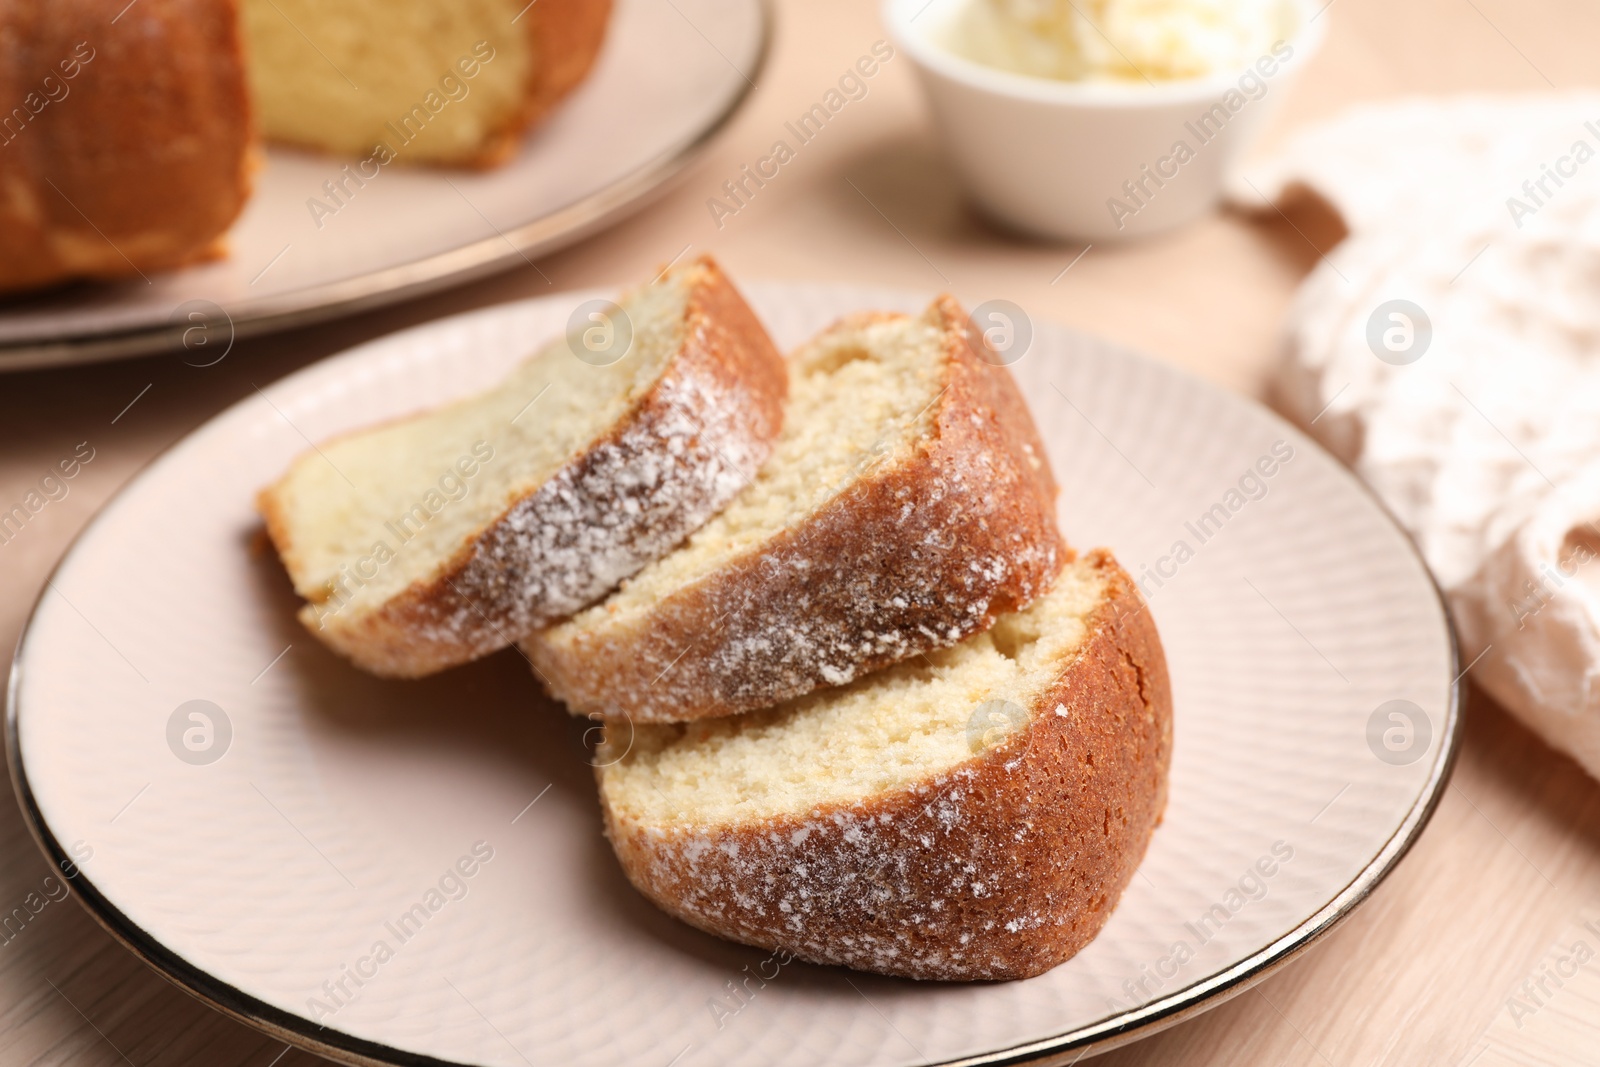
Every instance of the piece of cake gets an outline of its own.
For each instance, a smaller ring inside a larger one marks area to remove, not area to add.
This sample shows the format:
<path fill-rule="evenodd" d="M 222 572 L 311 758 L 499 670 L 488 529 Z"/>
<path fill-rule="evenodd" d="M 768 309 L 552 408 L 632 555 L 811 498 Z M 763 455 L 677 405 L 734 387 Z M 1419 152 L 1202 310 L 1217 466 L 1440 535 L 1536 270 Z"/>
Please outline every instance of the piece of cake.
<path fill-rule="evenodd" d="M 632 326 L 626 351 L 589 359 L 579 334 L 552 342 L 494 389 L 429 412 L 326 442 L 300 456 L 281 480 L 261 493 L 260 510 L 298 593 L 308 601 L 300 617 L 321 640 L 371 672 L 416 677 L 484 655 L 597 600 L 628 575 L 670 551 L 737 494 L 768 455 L 780 431 L 786 382 L 783 360 L 742 298 L 709 258 L 701 258 L 622 298 L 616 332 Z"/>
<path fill-rule="evenodd" d="M 523 648 L 553 692 L 578 714 L 626 715 L 636 722 L 684 721 L 757 709 L 960 640 L 1028 603 L 1045 588 L 1066 552 L 1054 518 L 1056 490 L 1036 428 L 1014 382 L 953 299 L 942 296 L 920 316 L 865 314 L 849 317 L 802 347 L 789 360 L 792 384 L 784 432 L 768 465 L 728 509 L 694 534 L 683 548 L 643 570 L 605 601 L 524 641 Z"/>
<path fill-rule="evenodd" d="M 607 833 L 629 880 L 668 913 L 712 934 L 816 962 L 923 979 L 1009 979 L 1037 975 L 1074 955 L 1100 931 L 1144 854 L 1164 806 L 1172 739 L 1169 681 L 1159 636 L 1132 581 L 1107 553 L 1099 551 L 1066 566 L 1046 596 L 960 644 L 774 709 L 680 725 L 609 723 L 597 770 Z"/>

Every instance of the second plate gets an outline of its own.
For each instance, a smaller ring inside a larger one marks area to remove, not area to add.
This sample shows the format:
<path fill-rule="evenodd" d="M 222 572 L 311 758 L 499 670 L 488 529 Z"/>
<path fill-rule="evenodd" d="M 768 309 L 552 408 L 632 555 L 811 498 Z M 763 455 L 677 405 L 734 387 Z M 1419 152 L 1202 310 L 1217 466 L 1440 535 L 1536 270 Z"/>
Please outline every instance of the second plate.
<path fill-rule="evenodd" d="M 385 304 L 527 262 L 581 238 L 636 206 L 675 175 L 734 114 L 760 75 L 771 31 L 769 10 L 763 0 L 617 0 L 605 46 L 590 77 L 504 166 L 485 172 L 426 167 L 386 167 L 331 214 L 310 210 L 329 180 L 338 180 L 345 159 L 272 146 L 246 209 L 227 235 L 228 256 L 216 262 L 114 283 L 83 284 L 0 300 L 0 371 L 85 362 L 190 345 L 204 338 L 207 357 L 238 336 L 266 332 Z"/>

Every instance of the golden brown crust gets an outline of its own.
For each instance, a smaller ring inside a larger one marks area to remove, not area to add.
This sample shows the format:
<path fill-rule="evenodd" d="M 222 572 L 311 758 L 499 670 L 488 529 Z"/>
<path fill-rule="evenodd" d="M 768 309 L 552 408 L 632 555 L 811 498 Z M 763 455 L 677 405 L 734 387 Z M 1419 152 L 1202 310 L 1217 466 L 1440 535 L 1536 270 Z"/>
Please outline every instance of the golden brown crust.
<path fill-rule="evenodd" d="M 1024 607 L 1043 591 L 1067 555 L 1055 518 L 1056 490 L 1041 440 L 1016 386 L 953 297 L 934 302 L 949 359 L 946 387 L 936 400 L 935 432 L 917 442 L 908 459 L 868 466 L 852 486 L 798 525 L 712 574 L 661 599 L 639 617 L 589 630 L 577 625 L 530 636 L 522 646 L 552 691 L 577 714 L 626 714 L 639 723 L 686 721 L 759 709 L 962 639 L 991 626 L 997 615 Z"/>
<path fill-rule="evenodd" d="M 125 0 L 50 0 L 0 4 L 0 107 L 11 108 L 0 117 L 0 290 L 33 288 L 75 278 L 115 278 L 179 266 L 215 255 L 217 239 L 235 220 L 249 193 L 253 156 L 253 122 L 241 57 L 238 13 L 232 0 L 175 0 L 127 5 Z"/>
<path fill-rule="evenodd" d="M 604 43 L 612 9 L 612 0 L 538 0 L 524 15 L 532 57 L 522 108 L 508 115 L 502 125 L 488 136 L 477 154 L 461 163 L 486 168 L 499 165 L 515 154 L 525 133 L 548 117 L 558 104 L 588 76 Z"/>
<path fill-rule="evenodd" d="M 1170 686 L 1159 635 L 1132 581 L 1106 552 L 1096 551 L 1086 559 L 1111 579 L 1106 601 L 1090 619 L 1090 637 L 1049 693 L 1030 710 L 1030 723 L 956 769 L 909 788 L 815 811 L 806 816 L 686 830 L 648 825 L 605 804 L 606 831 L 631 883 L 662 909 L 709 933 L 810 960 L 920 979 L 959 980 L 1024 978 L 1044 972 L 1074 955 L 1098 933 L 1133 875 L 1164 808 L 1172 739 Z M 599 770 L 604 804 L 607 770 Z"/>
<path fill-rule="evenodd" d="M 709 256 L 683 269 L 695 274 L 684 314 L 682 346 L 659 378 L 619 422 L 536 490 L 515 503 L 427 579 L 418 581 L 375 610 L 322 612 L 313 604 L 302 609 L 301 620 L 322 640 L 370 672 L 394 677 L 418 677 L 482 656 L 605 595 L 620 580 L 671 549 L 727 502 L 768 454 L 780 431 L 787 380 L 785 364 L 755 315 Z M 285 557 L 294 552 L 275 495 L 268 489 L 259 503 L 270 535 Z"/>

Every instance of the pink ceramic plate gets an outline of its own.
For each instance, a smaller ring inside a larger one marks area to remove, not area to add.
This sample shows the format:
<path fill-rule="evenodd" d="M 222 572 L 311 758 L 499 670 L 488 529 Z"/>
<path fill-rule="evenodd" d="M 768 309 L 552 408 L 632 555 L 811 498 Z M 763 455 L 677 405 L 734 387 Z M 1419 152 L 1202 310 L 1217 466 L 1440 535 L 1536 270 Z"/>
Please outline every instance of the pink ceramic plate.
<path fill-rule="evenodd" d="M 888 1065 L 1043 1061 L 1125 1041 L 1235 994 L 1332 927 L 1386 874 L 1422 828 L 1442 785 L 1456 736 L 1455 651 L 1440 600 L 1410 544 L 1345 470 L 1302 435 L 1259 406 L 1157 364 L 1039 321 L 1012 366 L 1032 403 L 1062 488 L 1060 517 L 1073 544 L 1110 546 L 1145 586 L 1169 656 L 1177 714 L 1169 809 L 1140 871 L 1100 937 L 1071 962 L 1029 982 L 927 985 L 807 965 L 713 939 L 663 916 L 631 891 L 602 838 L 584 728 L 547 702 L 515 651 L 422 682 L 386 682 L 359 673 L 321 648 L 294 620 L 295 597 L 261 534 L 252 494 L 313 441 L 486 386 L 564 323 L 585 292 L 492 308 L 389 336 L 303 370 L 215 418 L 145 469 L 87 528 L 48 583 L 17 654 L 10 690 L 11 761 L 22 804 L 52 860 L 73 865 L 76 895 L 137 954 L 211 1003 L 285 1039 L 348 1062 L 481 1064 Z M 848 310 L 919 305 L 924 298 L 839 287 L 766 285 L 748 291 L 781 344 L 792 344 Z"/>

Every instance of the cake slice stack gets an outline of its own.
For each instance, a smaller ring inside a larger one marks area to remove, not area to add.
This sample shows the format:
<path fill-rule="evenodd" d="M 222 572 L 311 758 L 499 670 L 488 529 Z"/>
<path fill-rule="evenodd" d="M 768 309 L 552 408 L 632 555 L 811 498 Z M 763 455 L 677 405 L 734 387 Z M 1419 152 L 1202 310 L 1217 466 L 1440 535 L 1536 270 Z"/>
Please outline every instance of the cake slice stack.
<path fill-rule="evenodd" d="M 1006 979 L 1035 975 L 1071 957 L 1100 930 L 1143 855 L 1164 807 L 1172 738 L 1170 690 L 1159 636 L 1133 582 L 1103 549 L 1078 559 L 1061 538 L 1046 451 L 1017 385 L 953 298 L 939 297 L 920 315 L 865 313 L 848 317 L 778 361 L 752 316 L 708 261 L 637 293 L 626 306 L 635 321 L 656 324 L 636 364 L 601 378 L 573 377 L 557 345 L 487 396 L 324 447 L 263 496 L 264 510 L 319 636 L 371 670 L 416 675 L 517 640 L 548 688 L 576 713 L 607 722 L 596 764 L 606 831 L 629 880 L 656 905 L 705 931 L 811 960 L 924 979 Z M 576 398 L 539 429 L 494 438 L 502 466 L 479 505 L 430 530 L 430 549 L 341 601 L 334 564 L 362 546 L 365 526 L 415 492 L 414 477 L 460 451 L 551 380 Z M 660 444 L 666 397 L 693 396 L 672 409 L 699 428 L 681 447 Z M 338 483 L 333 461 L 369 490 L 375 504 Z"/>

